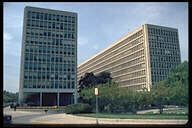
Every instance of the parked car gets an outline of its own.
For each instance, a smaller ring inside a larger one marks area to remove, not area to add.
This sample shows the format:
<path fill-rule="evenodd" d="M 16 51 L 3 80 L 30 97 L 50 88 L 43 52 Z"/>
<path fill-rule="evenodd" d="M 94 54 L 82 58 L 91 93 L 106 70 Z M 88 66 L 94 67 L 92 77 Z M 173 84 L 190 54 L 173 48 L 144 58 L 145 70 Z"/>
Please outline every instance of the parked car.
<path fill-rule="evenodd" d="M 12 122 L 12 116 L 10 115 L 4 114 L 4 118 L 3 116 L 4 120 L 4 124 L 11 124 Z"/>

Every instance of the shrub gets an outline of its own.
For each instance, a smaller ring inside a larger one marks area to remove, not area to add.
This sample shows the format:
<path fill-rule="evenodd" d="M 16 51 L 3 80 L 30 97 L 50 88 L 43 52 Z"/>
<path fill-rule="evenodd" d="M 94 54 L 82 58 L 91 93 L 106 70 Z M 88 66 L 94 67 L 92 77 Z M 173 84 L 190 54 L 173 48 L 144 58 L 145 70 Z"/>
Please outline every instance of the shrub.
<path fill-rule="evenodd" d="M 77 104 L 73 104 L 66 106 L 66 108 L 64 110 L 65 113 L 69 114 L 84 113 L 90 113 L 92 111 L 92 107 L 88 104 L 78 103 Z"/>

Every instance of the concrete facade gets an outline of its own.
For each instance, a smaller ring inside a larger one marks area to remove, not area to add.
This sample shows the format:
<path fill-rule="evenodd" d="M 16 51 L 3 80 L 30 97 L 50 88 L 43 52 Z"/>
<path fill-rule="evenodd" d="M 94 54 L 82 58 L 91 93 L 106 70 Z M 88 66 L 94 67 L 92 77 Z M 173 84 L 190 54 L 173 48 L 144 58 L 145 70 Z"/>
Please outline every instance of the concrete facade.
<path fill-rule="evenodd" d="M 136 90 L 141 90 L 143 87 L 150 91 L 151 86 L 156 82 L 160 81 L 166 78 L 171 68 L 181 63 L 180 51 L 178 35 L 178 29 L 160 26 L 155 25 L 145 24 L 123 37 L 98 53 L 85 61 L 78 66 L 78 72 L 77 76 L 79 81 L 81 76 L 82 76 L 87 72 L 92 72 L 95 74 L 105 71 L 111 73 L 113 80 L 118 82 L 121 87 L 125 87 L 132 88 Z"/>
<path fill-rule="evenodd" d="M 32 102 L 36 105 L 44 106 L 55 105 L 61 105 L 61 106 L 78 102 L 77 101 L 77 61 L 77 13 L 56 10 L 31 7 L 27 6 L 24 10 L 23 30 L 21 55 L 20 76 L 19 99 L 19 103 L 22 105 L 29 102 Z M 46 99 L 52 95 L 48 94 L 55 94 L 56 98 L 54 101 L 48 101 L 52 99 Z M 37 96 L 38 101 L 28 101 L 29 98 L 34 99 L 35 96 Z M 60 94 L 67 94 L 61 96 Z"/>

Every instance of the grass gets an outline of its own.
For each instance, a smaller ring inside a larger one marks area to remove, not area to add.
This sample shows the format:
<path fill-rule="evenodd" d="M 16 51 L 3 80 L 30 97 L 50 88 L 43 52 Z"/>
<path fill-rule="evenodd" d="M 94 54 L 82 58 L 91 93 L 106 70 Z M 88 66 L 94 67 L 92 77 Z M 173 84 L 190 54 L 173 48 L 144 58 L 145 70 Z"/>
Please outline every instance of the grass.
<path fill-rule="evenodd" d="M 97 116 L 99 118 L 109 118 L 124 119 L 180 119 L 185 120 L 183 119 L 188 119 L 188 115 L 184 114 L 120 114 L 104 113 L 98 113 Z M 73 115 L 79 116 L 92 117 L 96 117 L 96 114 L 95 113 L 92 113 L 88 114 L 75 114 Z"/>
<path fill-rule="evenodd" d="M 186 108 L 180 108 L 182 109 L 169 110 L 163 110 L 163 113 L 168 113 L 177 114 L 188 113 L 188 109 Z"/>

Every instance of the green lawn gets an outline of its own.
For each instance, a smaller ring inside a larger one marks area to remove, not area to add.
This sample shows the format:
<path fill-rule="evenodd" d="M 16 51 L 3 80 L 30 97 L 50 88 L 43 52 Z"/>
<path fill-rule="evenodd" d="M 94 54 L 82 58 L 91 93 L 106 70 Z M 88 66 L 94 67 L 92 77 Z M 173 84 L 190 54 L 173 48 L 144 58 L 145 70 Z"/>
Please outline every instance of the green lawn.
<path fill-rule="evenodd" d="M 100 118 L 110 118 L 125 119 L 188 119 L 188 115 L 184 114 L 160 114 L 162 115 L 158 114 L 114 114 L 104 113 L 101 113 L 97 114 L 97 117 Z M 96 117 L 96 114 L 95 113 L 92 113 L 88 114 L 75 114 L 73 115 L 79 116 L 92 117 Z"/>
<path fill-rule="evenodd" d="M 167 114 L 168 113 L 177 114 L 188 113 L 188 108 L 180 108 L 182 109 L 170 110 L 164 110 L 163 113 Z"/>

